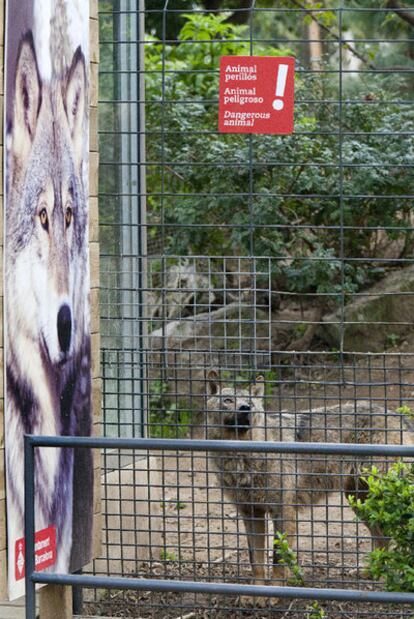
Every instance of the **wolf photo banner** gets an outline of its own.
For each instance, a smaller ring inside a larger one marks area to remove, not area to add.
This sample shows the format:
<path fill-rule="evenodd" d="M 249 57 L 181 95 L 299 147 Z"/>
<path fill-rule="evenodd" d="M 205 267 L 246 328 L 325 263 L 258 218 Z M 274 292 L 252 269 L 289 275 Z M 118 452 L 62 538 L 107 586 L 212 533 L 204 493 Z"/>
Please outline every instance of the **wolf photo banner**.
<path fill-rule="evenodd" d="M 25 553 L 23 522 L 24 512 L 23 437 L 25 433 L 40 435 L 90 435 L 92 428 L 91 399 L 91 366 L 88 184 L 89 156 L 89 0 L 9 0 L 6 5 L 5 62 L 7 69 L 5 89 L 5 218 L 4 281 L 6 498 L 9 599 L 24 595 Z M 64 573 L 78 570 L 91 559 L 93 507 L 93 464 L 91 451 L 86 449 L 39 449 L 36 454 L 35 478 L 36 484 L 35 510 L 36 522 L 35 554 L 37 569 Z"/>

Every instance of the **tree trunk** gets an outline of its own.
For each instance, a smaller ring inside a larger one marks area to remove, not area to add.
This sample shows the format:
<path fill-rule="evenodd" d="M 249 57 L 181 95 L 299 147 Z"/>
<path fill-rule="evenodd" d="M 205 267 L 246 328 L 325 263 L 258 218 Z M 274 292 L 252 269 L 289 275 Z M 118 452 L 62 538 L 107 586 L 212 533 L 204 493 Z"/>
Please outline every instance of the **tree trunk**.
<path fill-rule="evenodd" d="M 321 29 L 319 23 L 313 19 L 312 19 L 307 28 L 308 32 L 309 46 L 309 62 L 311 70 L 319 70 L 321 67 L 323 51 Z"/>

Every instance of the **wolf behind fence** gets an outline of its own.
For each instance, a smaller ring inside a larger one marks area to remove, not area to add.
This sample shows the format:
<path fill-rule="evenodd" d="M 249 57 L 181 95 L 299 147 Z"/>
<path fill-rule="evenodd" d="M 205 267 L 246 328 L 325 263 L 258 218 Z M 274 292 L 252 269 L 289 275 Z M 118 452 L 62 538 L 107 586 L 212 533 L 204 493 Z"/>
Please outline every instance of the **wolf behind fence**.
<path fill-rule="evenodd" d="M 368 489 L 362 477 L 370 462 L 368 457 L 359 456 L 334 459 L 328 456 L 307 456 L 305 460 L 285 453 L 281 459 L 264 454 L 239 453 L 233 451 L 224 454 L 215 452 L 212 458 L 220 486 L 237 506 L 245 525 L 255 584 L 264 584 L 266 580 L 266 515 L 272 519 L 275 532 L 286 534 L 290 547 L 294 549 L 298 533 L 298 514 L 301 508 L 318 504 L 328 493 L 342 492 L 347 498 L 350 494 L 363 501 Z M 414 443 L 414 435 L 405 418 L 400 415 L 386 411 L 380 406 L 363 400 L 297 413 L 266 413 L 264 406 L 264 378 L 260 375 L 250 386 L 234 387 L 221 385 L 217 371 L 208 371 L 207 429 L 208 439 L 270 441 L 381 444 Z M 287 577 L 286 569 L 276 547 L 274 551 L 271 580 L 278 584 Z M 365 522 L 377 547 L 386 543 L 380 530 Z"/>

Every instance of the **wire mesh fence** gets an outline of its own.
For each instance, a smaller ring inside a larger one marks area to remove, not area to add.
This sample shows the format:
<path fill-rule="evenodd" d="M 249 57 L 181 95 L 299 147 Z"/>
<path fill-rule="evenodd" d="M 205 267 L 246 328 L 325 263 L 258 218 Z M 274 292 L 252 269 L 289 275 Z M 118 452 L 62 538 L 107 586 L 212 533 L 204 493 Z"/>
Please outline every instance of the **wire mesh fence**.
<path fill-rule="evenodd" d="M 101 69 L 100 74 L 100 189 L 102 356 L 104 395 L 103 433 L 108 436 L 201 440 L 251 440 L 351 444 L 413 444 L 414 364 L 412 318 L 414 308 L 413 225 L 413 104 L 414 12 L 409 5 L 368 0 L 282 1 L 179 1 L 100 0 Z M 379 565 L 385 532 L 372 524 L 377 506 L 367 493 L 366 470 L 375 465 L 402 509 L 404 492 L 394 484 L 410 478 L 410 460 L 396 472 L 390 460 L 380 455 L 249 453 L 230 452 L 214 459 L 207 452 L 173 449 L 167 452 L 104 451 L 102 469 L 104 542 L 101 558 L 95 562 L 94 573 L 214 583 L 266 582 L 369 591 L 409 587 L 394 564 L 398 582 L 391 582 Z M 163 618 L 221 617 L 354 618 L 411 617 L 413 608 L 360 601 L 265 600 L 205 593 L 109 592 L 85 598 L 90 614 Z M 217 132 L 219 60 L 222 55 L 293 55 L 296 59 L 295 131 L 292 136 L 221 134 Z M 348 494 L 360 498 L 372 515 L 349 506 Z M 392 518 L 401 516 L 395 503 L 387 505 Z M 408 558 L 401 571 L 413 570 Z"/>

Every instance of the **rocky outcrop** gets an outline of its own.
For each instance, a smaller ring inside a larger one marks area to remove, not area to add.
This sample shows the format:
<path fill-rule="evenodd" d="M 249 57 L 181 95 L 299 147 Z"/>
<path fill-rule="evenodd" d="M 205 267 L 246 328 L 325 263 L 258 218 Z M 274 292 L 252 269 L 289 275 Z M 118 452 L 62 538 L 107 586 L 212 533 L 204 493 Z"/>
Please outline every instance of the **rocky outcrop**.
<path fill-rule="evenodd" d="M 359 352 L 381 352 L 403 340 L 414 325 L 414 265 L 391 273 L 378 283 L 366 290 L 357 294 L 355 301 L 345 306 L 343 333 L 345 350 Z M 341 311 L 324 316 L 319 336 L 335 348 L 340 348 L 341 334 Z"/>

